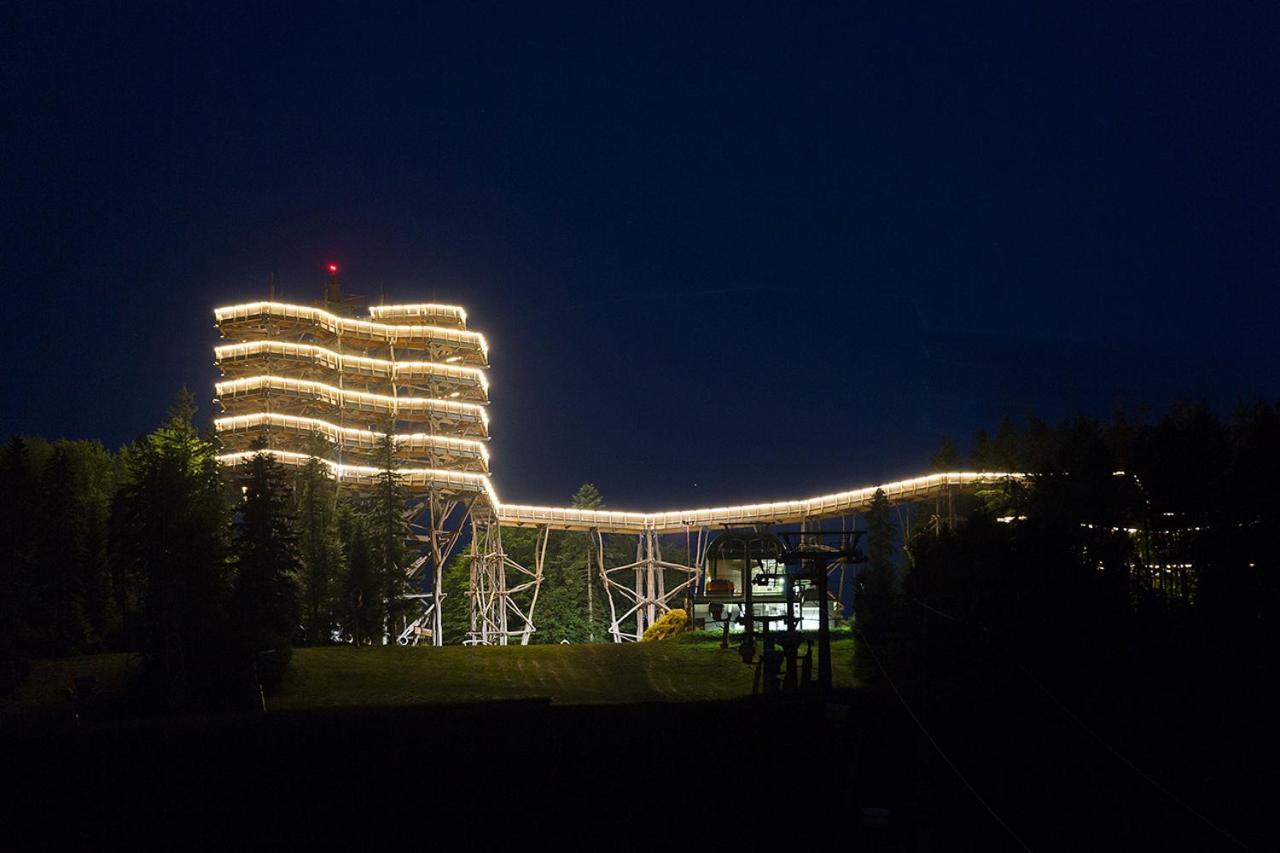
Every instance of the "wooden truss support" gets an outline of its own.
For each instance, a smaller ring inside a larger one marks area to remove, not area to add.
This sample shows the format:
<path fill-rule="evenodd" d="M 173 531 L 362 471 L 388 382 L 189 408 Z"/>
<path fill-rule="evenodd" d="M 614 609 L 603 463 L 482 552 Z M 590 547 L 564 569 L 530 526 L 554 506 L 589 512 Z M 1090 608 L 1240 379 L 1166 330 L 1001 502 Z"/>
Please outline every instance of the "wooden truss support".
<path fill-rule="evenodd" d="M 534 545 L 534 564 L 532 570 L 512 559 L 503 549 L 501 528 L 496 518 L 478 519 L 472 517 L 472 532 L 470 580 L 468 595 L 470 599 L 470 625 L 466 645 L 508 645 L 513 637 L 519 637 L 521 645 L 527 645 L 536 628 L 533 619 L 544 571 L 545 556 L 552 529 L 546 525 L 538 527 Z"/>
<path fill-rule="evenodd" d="M 691 566 L 666 561 L 661 558 L 661 536 L 652 529 L 648 529 L 636 536 L 636 558 L 634 562 L 610 568 L 606 565 L 602 538 L 599 531 L 593 531 L 597 544 L 596 552 L 600 555 L 601 579 L 609 601 L 610 619 L 609 632 L 615 643 L 641 640 L 647 628 L 672 609 L 672 601 L 681 601 L 700 578 L 700 565 Z M 684 579 L 667 588 L 668 571 Z M 630 619 L 634 619 L 634 631 L 626 631 L 623 626 Z"/>
<path fill-rule="evenodd" d="M 407 598 L 418 602 L 423 611 L 407 624 L 397 637 L 399 645 L 417 645 L 428 640 L 431 645 L 440 646 L 444 642 L 443 619 L 443 569 L 455 549 L 471 515 L 472 501 L 443 496 L 433 490 L 411 511 L 411 515 L 421 515 L 425 512 L 426 532 L 413 536 L 417 542 L 426 544 L 426 550 L 408 567 L 407 576 L 410 583 L 420 585 L 424 576 L 431 576 L 431 593 L 411 594 Z M 465 510 L 458 516 L 459 506 Z"/>

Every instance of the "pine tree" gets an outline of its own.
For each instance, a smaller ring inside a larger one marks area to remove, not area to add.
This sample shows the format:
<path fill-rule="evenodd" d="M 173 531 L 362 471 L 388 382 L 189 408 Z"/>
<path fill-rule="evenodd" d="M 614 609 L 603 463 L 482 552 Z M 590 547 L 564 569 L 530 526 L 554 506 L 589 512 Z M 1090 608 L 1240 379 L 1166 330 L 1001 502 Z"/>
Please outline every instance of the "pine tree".
<path fill-rule="evenodd" d="M 957 470 L 959 466 L 959 455 L 955 444 L 949 437 L 944 435 L 941 439 L 939 447 L 931 459 L 931 467 L 934 472 L 948 472 Z"/>
<path fill-rule="evenodd" d="M 5 485 L 0 491 L 0 696 L 12 690 L 24 675 L 32 652 L 33 630 L 29 617 L 35 582 L 36 509 L 37 477 L 29 441 L 15 437 L 7 443 L 0 455 L 0 481 Z"/>
<path fill-rule="evenodd" d="M 57 447 L 41 475 L 37 511 L 41 520 L 37 532 L 36 559 L 40 570 L 34 579 L 35 591 L 32 614 L 38 622 L 34 626 L 39 640 L 37 648 L 42 655 L 64 656 L 81 653 L 87 644 L 91 633 L 85 614 L 86 591 L 82 584 L 80 513 L 77 504 L 78 492 L 72 467 L 71 452 L 64 447 Z"/>
<path fill-rule="evenodd" d="M 337 586 L 341 571 L 342 556 L 337 524 L 338 485 L 321 459 L 328 451 L 327 442 L 316 436 L 308 447 L 309 457 L 298 475 L 296 493 L 296 511 L 301 569 L 301 642 L 311 644 L 330 643 L 339 619 L 339 598 Z"/>
<path fill-rule="evenodd" d="M 599 509 L 604 508 L 605 504 L 601 493 L 593 483 L 587 482 L 581 485 L 573 497 L 571 503 L 573 507 L 581 509 Z"/>
<path fill-rule="evenodd" d="M 595 607 L 595 590 L 598 582 L 595 569 L 599 562 L 599 545 L 596 535 L 589 531 L 585 559 L 585 584 L 587 611 L 587 640 L 594 643 L 597 637 Z M 572 506 L 581 509 L 602 509 L 605 505 L 602 495 L 593 483 L 588 482 L 581 485 L 572 499 Z"/>
<path fill-rule="evenodd" d="M 376 447 L 376 459 L 380 470 L 370 502 L 370 525 L 376 570 L 380 583 L 380 595 L 383 609 L 384 627 L 389 643 L 395 640 L 407 606 L 408 583 L 405 562 L 405 543 L 410 535 L 410 528 L 404 512 L 405 499 L 393 435 L 394 423 L 388 423 L 385 432 L 379 437 Z"/>
<path fill-rule="evenodd" d="M 470 583 L 471 555 L 455 552 L 446 563 L 442 575 L 442 588 L 444 592 L 442 620 L 443 632 L 446 644 L 461 644 L 467 637 L 470 630 L 470 599 L 467 594 Z M 538 642 L 539 638 L 537 632 L 533 636 L 533 642 Z M 540 624 L 540 620 L 535 613 L 535 622 Z M 538 609 L 541 610 L 541 598 Z"/>
<path fill-rule="evenodd" d="M 889 502 L 883 490 L 877 489 L 865 514 L 867 526 L 866 546 L 868 561 L 858 573 L 856 580 L 857 586 L 854 602 L 855 625 L 862 638 L 874 647 L 879 646 L 888 633 L 895 609 L 896 580 L 894 562 L 894 531 Z M 865 677 L 872 671 L 866 664 L 869 656 L 859 655 L 856 659 L 860 675 Z"/>
<path fill-rule="evenodd" d="M 117 459 L 97 441 L 67 442 L 72 449 L 76 464 L 78 535 L 77 550 L 84 611 L 90 633 L 89 644 L 92 649 L 119 648 L 123 611 L 116 606 L 117 596 L 113 586 L 113 574 L 110 555 L 110 514 L 112 497 L 117 486 Z"/>
<path fill-rule="evenodd" d="M 380 579 L 376 570 L 367 524 L 346 499 L 340 499 L 337 512 L 339 537 L 346 571 L 342 583 L 342 604 L 340 610 L 343 631 L 356 646 L 374 643 L 380 640 L 383 615 Z"/>
<path fill-rule="evenodd" d="M 993 470 L 999 467 L 995 460 L 989 436 L 985 429 L 980 429 L 975 433 L 973 450 L 971 454 L 971 463 L 976 470 Z"/>
<path fill-rule="evenodd" d="M 142 594 L 142 642 L 158 675 L 171 688 L 214 686 L 211 674 L 225 667 L 228 644 L 227 602 L 230 585 L 227 539 L 229 508 L 215 446 L 199 436 L 191 421 L 195 410 L 192 396 L 183 388 L 164 426 L 137 443 L 125 457 L 125 478 L 113 508 L 113 536 L 117 552 L 129 572 L 139 578 Z"/>
<path fill-rule="evenodd" d="M 234 552 L 237 573 L 233 598 L 233 606 L 241 641 L 247 651 L 276 650 L 276 661 L 287 661 L 292 638 L 297 631 L 299 614 L 298 578 L 301 573 L 293 518 L 290 508 L 292 498 L 283 466 L 259 445 L 239 480 L 243 498 L 235 523 Z"/>
<path fill-rule="evenodd" d="M 867 569 L 881 571 L 892 577 L 894 570 L 893 560 L 894 548 L 894 528 L 891 515 L 891 508 L 887 497 L 882 489 L 877 489 L 873 495 L 871 503 L 865 515 L 867 526 L 867 554 L 868 558 Z"/>

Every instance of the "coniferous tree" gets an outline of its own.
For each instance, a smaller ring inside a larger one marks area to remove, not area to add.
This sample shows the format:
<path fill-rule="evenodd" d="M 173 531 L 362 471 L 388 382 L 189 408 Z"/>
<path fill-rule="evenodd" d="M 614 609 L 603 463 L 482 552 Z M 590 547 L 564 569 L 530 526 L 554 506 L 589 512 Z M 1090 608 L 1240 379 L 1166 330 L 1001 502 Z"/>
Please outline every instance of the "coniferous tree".
<path fill-rule="evenodd" d="M 995 462 L 990 439 L 985 429 L 980 429 L 975 433 L 973 450 L 970 457 L 973 467 L 978 470 L 992 470 L 999 467 Z"/>
<path fill-rule="evenodd" d="M 113 509 L 113 535 L 118 556 L 139 580 L 142 591 L 142 644 L 162 680 L 171 688 L 214 687 L 213 673 L 225 672 L 228 641 L 227 605 L 231 578 L 227 559 L 229 506 L 214 445 L 200 437 L 191 421 L 195 410 L 192 396 L 183 388 L 166 424 L 136 444 L 127 455 L 123 481 Z"/>
<path fill-rule="evenodd" d="M 8 442 L 0 454 L 0 481 L 5 485 L 0 491 L 0 696 L 12 690 L 25 675 L 32 649 L 34 628 L 30 616 L 35 594 L 35 564 L 38 479 L 29 441 L 19 437 Z"/>
<path fill-rule="evenodd" d="M 594 483 L 586 482 L 581 485 L 572 498 L 571 505 L 576 508 L 585 509 L 601 509 L 605 507 L 603 497 Z"/>
<path fill-rule="evenodd" d="M 943 436 L 938 449 L 934 454 L 931 460 L 931 467 L 934 472 L 945 472 L 954 471 L 959 468 L 959 454 L 953 441 L 947 436 Z"/>
<path fill-rule="evenodd" d="M 119 624 L 111 604 L 108 552 L 110 498 L 115 479 L 114 460 L 99 443 L 87 441 L 61 441 L 56 444 L 45 468 L 42 485 L 43 499 L 47 504 L 41 521 L 44 540 L 42 576 L 46 578 L 53 647 L 57 654 L 79 653 L 100 648 Z"/>
<path fill-rule="evenodd" d="M 117 596 L 114 589 L 110 550 L 110 521 L 111 503 L 117 484 L 117 459 L 97 441 L 68 442 L 74 451 L 77 491 L 77 551 L 84 612 L 90 634 L 89 649 L 118 649 L 121 640 L 122 610 L 116 606 Z"/>
<path fill-rule="evenodd" d="M 470 599 L 467 594 L 470 583 L 471 555 L 455 552 L 447 562 L 442 573 L 442 587 L 444 592 L 442 620 L 442 626 L 446 644 L 460 644 L 466 639 L 470 630 Z M 538 634 L 534 633 L 532 642 L 539 642 Z M 540 620 L 535 613 L 535 623 L 540 625 Z"/>
<path fill-rule="evenodd" d="M 866 513 L 867 533 L 867 569 L 881 572 L 891 577 L 894 571 L 893 556 L 895 548 L 894 541 L 894 530 L 889 501 L 883 489 L 877 489 L 872 498 L 871 504 Z"/>
<path fill-rule="evenodd" d="M 64 656 L 81 652 L 88 644 L 91 633 L 85 611 L 87 592 L 83 580 L 81 516 L 78 498 L 80 492 L 73 468 L 72 451 L 60 445 L 54 451 L 41 476 L 38 500 L 40 523 L 37 533 L 36 557 L 40 570 L 34 581 L 36 591 L 33 613 L 37 616 L 38 650 L 42 655 Z"/>
<path fill-rule="evenodd" d="M 599 542 L 593 534 L 552 533 L 544 563 L 544 578 L 534 620 L 537 627 L 532 643 L 558 643 L 564 641 L 574 643 L 597 642 L 607 638 L 606 601 L 599 576 Z M 526 553 L 531 560 L 535 538 L 526 531 L 504 531 L 504 544 L 518 561 Z M 605 506 L 602 496 L 592 483 L 584 483 L 571 499 L 573 507 L 585 509 L 600 509 Z"/>
<path fill-rule="evenodd" d="M 879 647 L 886 638 L 895 613 L 895 599 L 897 587 L 894 563 L 895 536 L 889 501 L 883 490 L 877 489 L 865 516 L 867 527 L 866 544 L 867 562 L 857 574 L 854 607 L 855 624 L 862 638 L 873 647 Z M 867 655 L 858 655 L 859 674 L 866 678 L 873 671 L 867 665 Z"/>
<path fill-rule="evenodd" d="M 298 475 L 296 493 L 296 510 L 301 578 L 301 642 L 309 644 L 330 643 L 339 620 L 339 590 L 342 556 L 337 523 L 338 485 L 322 461 L 329 445 L 317 436 L 308 447 L 310 456 Z"/>
<path fill-rule="evenodd" d="M 376 568 L 368 527 L 363 517 L 355 511 L 349 501 L 340 498 L 338 506 L 338 531 L 346 570 L 341 587 L 342 596 L 341 619 L 343 631 L 355 645 L 375 644 L 381 641 L 384 611 L 381 597 L 382 583 Z"/>
<path fill-rule="evenodd" d="M 540 643 L 582 643 L 592 641 L 593 628 L 588 609 L 588 593 L 584 568 L 587 558 L 587 543 L 584 536 L 568 533 L 555 533 L 548 544 L 542 586 L 534 619 L 537 629 L 533 641 Z M 513 529 L 504 531 L 504 546 L 518 562 L 526 553 L 531 557 L 536 538 L 531 531 Z"/>
<path fill-rule="evenodd" d="M 126 527 L 125 515 L 131 504 L 123 499 L 138 450 L 138 443 L 122 445 L 115 457 L 114 488 L 108 505 L 108 528 L 107 559 L 110 578 L 111 601 L 109 606 L 117 618 L 118 646 L 133 651 L 145 648 L 144 612 L 143 601 L 145 591 L 142 577 L 130 552 L 132 544 L 123 533 Z"/>
<path fill-rule="evenodd" d="M 599 545 L 596 535 L 589 531 L 585 557 L 585 579 L 584 583 L 587 601 L 588 641 L 595 642 L 597 638 L 596 623 L 596 587 L 599 582 L 596 570 L 600 560 Z M 602 495 L 593 483 L 588 482 L 581 485 L 572 499 L 572 506 L 581 509 L 603 509 L 605 505 Z"/>
<path fill-rule="evenodd" d="M 299 628 L 298 579 L 301 572 L 293 518 L 290 508 L 292 499 L 285 472 L 279 462 L 259 445 L 239 480 L 243 497 L 235 524 L 234 547 L 236 578 L 232 603 L 241 642 L 247 652 L 274 651 L 273 664 L 261 674 L 268 685 L 278 679 L 289 656 L 292 638 Z"/>
<path fill-rule="evenodd" d="M 379 472 L 370 503 L 369 519 L 376 570 L 379 579 L 385 631 L 389 642 L 393 642 L 398 635 L 407 605 L 408 584 L 405 561 L 405 543 L 411 533 L 404 509 L 405 499 L 396 451 L 393 422 L 387 424 L 385 432 L 379 437 L 376 447 L 376 456 Z"/>

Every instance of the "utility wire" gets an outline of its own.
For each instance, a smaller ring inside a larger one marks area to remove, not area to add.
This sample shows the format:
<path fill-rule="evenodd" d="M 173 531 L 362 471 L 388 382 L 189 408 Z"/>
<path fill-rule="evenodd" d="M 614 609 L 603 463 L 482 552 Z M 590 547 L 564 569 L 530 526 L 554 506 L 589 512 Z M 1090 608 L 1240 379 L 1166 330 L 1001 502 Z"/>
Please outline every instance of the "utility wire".
<path fill-rule="evenodd" d="M 1226 829 L 1192 806 L 1140 767 L 1077 715 L 1023 664 L 1015 663 L 1015 667 L 1046 697 L 1066 716 L 1119 761 L 1171 801 L 1193 815 L 1210 828 L 1242 849 L 1249 851 L 1255 850 Z M 971 629 L 977 629 L 989 635 L 990 631 L 984 626 L 974 624 L 938 609 L 922 601 L 908 596 L 909 600 L 926 610 Z"/>
<path fill-rule="evenodd" d="M 874 648 L 866 639 L 864 634 L 854 625 L 854 631 L 870 653 L 879 670 L 917 727 L 956 776 L 988 813 L 1023 850 L 1032 851 L 1029 847 L 1006 821 L 1002 818 L 968 779 L 957 765 L 947 754 L 910 705 L 884 666 Z"/>

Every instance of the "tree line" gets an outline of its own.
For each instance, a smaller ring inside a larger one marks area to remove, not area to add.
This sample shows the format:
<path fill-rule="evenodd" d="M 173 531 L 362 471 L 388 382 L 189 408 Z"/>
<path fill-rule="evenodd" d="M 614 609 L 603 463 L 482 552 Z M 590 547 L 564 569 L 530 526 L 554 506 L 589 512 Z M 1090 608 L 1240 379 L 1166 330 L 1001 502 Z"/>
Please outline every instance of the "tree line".
<path fill-rule="evenodd" d="M 1274 638 L 1280 613 L 1280 505 L 1272 492 L 1280 472 L 1280 411 L 1268 402 L 1241 405 L 1225 420 L 1201 404 L 1178 404 L 1149 422 L 1119 415 L 1106 422 L 1078 417 L 1053 426 L 1035 417 L 1018 424 L 1009 418 L 974 437 L 968 459 L 947 439 L 934 459 L 935 470 L 977 469 L 1027 472 L 1028 479 L 957 500 L 954 518 L 945 504 L 922 504 L 905 513 L 880 502 L 867 514 L 871 537 L 879 541 L 858 581 L 855 609 L 856 666 L 863 681 L 904 702 L 984 795 L 1033 815 L 1047 797 L 1080 797 L 1081 791 L 1026 792 L 1026 763 L 1077 767 L 1136 786 L 1148 798 L 1181 809 L 1165 792 L 1176 789 L 1182 802 L 1220 803 L 1223 815 L 1253 800 L 1245 781 L 1264 771 L 1276 705 L 1267 687 L 1275 677 Z M 1141 775 L 1163 779 L 1164 792 Z"/>
<path fill-rule="evenodd" d="M 956 499 L 955 520 L 937 504 L 920 505 L 905 516 L 881 504 L 868 513 L 869 528 L 894 527 L 890 540 L 902 543 L 900 561 L 873 552 L 870 567 L 898 564 L 883 592 L 900 606 L 917 600 L 1027 642 L 1061 633 L 1087 615 L 1091 637 L 1100 641 L 1118 632 L 1131 639 L 1139 632 L 1198 634 L 1197 642 L 1259 648 L 1275 618 L 1280 575 L 1273 547 L 1280 518 L 1272 488 L 1280 475 L 1280 412 L 1270 403 L 1243 404 L 1225 421 L 1204 404 L 1175 404 L 1160 418 L 1146 423 L 1118 414 L 1109 423 L 1081 417 L 1052 426 L 1034 416 L 1019 424 L 1005 417 L 993 432 L 978 431 L 967 461 L 947 438 L 932 461 L 935 470 L 977 469 L 1025 472 L 1027 479 Z M 878 605 L 869 597 L 861 609 L 874 611 Z"/>
<path fill-rule="evenodd" d="M 114 651 L 142 651 L 159 683 L 194 685 L 214 670 L 228 671 L 228 679 L 256 666 L 266 682 L 278 678 L 293 646 L 338 643 L 376 645 L 392 641 L 417 613 L 408 568 L 417 554 L 407 547 L 413 534 L 392 440 L 385 436 L 376 449 L 380 474 L 369 492 L 359 495 L 339 486 L 324 461 L 331 449 L 319 436 L 309 448 L 310 458 L 294 470 L 264 453 L 233 469 L 219 464 L 217 440 L 196 429 L 194 399 L 184 390 L 159 429 L 113 454 L 97 442 L 16 437 L 0 448 L 0 605 L 0 687 L 10 689 L 22 679 L 30 659 Z M 534 642 L 607 640 L 607 610 L 592 543 L 585 534 L 554 534 L 547 550 Z M 457 552 L 444 568 L 446 641 L 462 643 L 469 628 L 469 554 Z M 505 531 L 505 550 L 524 565 L 533 566 L 534 531 Z M 601 507 L 604 500 L 593 485 L 585 484 L 572 499 L 578 507 Z"/>

